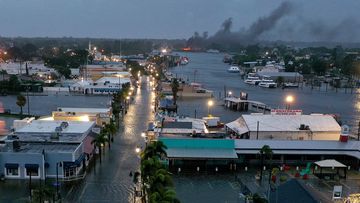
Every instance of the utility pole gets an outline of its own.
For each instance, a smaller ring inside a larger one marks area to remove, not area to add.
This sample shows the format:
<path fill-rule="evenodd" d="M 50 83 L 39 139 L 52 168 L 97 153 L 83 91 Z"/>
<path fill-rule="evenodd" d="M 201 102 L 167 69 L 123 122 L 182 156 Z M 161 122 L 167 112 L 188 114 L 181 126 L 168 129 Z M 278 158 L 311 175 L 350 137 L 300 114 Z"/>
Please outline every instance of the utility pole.
<path fill-rule="evenodd" d="M 257 121 L 257 127 L 256 138 L 258 141 L 259 131 L 259 121 Z"/>
<path fill-rule="evenodd" d="M 360 141 L 360 122 L 359 120 L 358 129 L 358 141 Z"/>
<path fill-rule="evenodd" d="M 28 110 L 28 117 L 30 114 L 30 106 L 29 93 L 29 89 L 30 89 L 29 85 L 26 86 L 27 98 L 27 102 L 28 106 L 27 104 Z"/>

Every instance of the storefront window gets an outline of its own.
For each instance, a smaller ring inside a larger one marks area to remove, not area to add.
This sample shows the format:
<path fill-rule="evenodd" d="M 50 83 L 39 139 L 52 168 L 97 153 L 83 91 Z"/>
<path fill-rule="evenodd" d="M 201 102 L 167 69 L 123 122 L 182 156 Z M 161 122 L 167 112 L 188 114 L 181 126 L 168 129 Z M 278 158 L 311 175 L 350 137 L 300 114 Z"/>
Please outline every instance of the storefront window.
<path fill-rule="evenodd" d="M 6 171 L 6 175 L 9 176 L 19 176 L 19 168 L 7 168 Z"/>

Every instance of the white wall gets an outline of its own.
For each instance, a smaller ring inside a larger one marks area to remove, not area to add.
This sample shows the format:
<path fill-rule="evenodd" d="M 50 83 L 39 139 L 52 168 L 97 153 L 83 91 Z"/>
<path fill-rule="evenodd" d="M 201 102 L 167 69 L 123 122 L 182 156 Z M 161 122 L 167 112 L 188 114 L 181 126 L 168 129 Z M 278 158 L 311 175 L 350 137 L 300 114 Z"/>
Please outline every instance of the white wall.
<path fill-rule="evenodd" d="M 301 140 L 301 138 L 304 140 L 339 140 L 340 136 L 340 131 L 332 132 L 314 132 L 310 133 L 309 131 L 298 131 L 290 132 L 276 131 L 272 131 L 268 132 L 260 131 L 258 136 L 259 138 L 257 139 L 265 139 L 286 140 Z M 250 139 L 256 139 L 257 135 L 256 131 L 252 131 L 251 133 L 250 131 Z"/>

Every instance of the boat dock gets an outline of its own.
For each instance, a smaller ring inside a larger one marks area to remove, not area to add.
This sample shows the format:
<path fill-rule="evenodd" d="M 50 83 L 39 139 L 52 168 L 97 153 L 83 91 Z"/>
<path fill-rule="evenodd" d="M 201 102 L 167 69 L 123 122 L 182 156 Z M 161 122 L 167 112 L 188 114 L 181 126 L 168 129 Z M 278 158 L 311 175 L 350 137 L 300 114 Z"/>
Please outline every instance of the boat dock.
<path fill-rule="evenodd" d="M 224 100 L 224 106 L 227 108 L 238 111 L 244 111 L 253 110 L 253 111 L 266 113 L 271 111 L 271 108 L 265 104 L 261 102 L 257 101 L 248 100 L 244 100 L 240 98 L 236 97 L 226 97 Z"/>

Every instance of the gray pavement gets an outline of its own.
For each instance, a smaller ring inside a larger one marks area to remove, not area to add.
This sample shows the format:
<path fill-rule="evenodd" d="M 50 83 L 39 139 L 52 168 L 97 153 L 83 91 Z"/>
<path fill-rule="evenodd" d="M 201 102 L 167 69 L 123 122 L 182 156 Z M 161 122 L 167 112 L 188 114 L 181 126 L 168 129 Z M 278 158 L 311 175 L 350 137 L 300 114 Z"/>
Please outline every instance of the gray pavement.
<path fill-rule="evenodd" d="M 138 89 L 134 100 L 123 120 L 120 125 L 120 129 L 111 146 L 110 151 L 107 148 L 101 166 L 97 159 L 96 167 L 88 173 L 85 179 L 80 183 L 72 187 L 65 196 L 65 202 L 133 202 L 133 186 L 132 179 L 129 175 L 130 171 L 134 171 L 139 169 L 140 159 L 135 152 L 136 145 L 144 146 L 144 142 L 141 136 L 141 132 L 147 129 L 147 122 L 153 119 L 153 115 L 150 109 L 151 104 L 150 95 L 147 87 L 144 85 L 139 89 Z"/>

